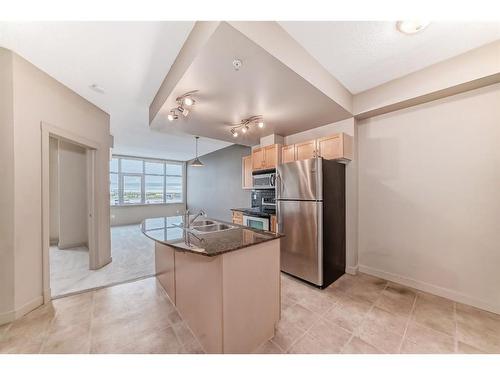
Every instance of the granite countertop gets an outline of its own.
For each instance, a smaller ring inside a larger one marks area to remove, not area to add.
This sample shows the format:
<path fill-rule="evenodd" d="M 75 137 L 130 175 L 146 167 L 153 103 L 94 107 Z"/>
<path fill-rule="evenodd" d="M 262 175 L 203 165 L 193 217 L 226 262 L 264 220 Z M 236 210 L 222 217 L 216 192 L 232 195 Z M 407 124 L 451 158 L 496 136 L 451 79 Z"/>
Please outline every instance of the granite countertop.
<path fill-rule="evenodd" d="M 148 237 L 156 241 L 170 246 L 180 251 L 185 251 L 207 256 L 216 256 L 224 253 L 241 249 L 261 243 L 277 239 L 284 235 L 259 230 L 243 226 L 214 219 L 200 217 L 196 220 L 210 220 L 229 225 L 234 228 L 216 232 L 204 232 L 196 231 L 191 228 L 186 231 L 183 227 L 183 216 L 168 216 L 162 217 L 145 219 L 141 224 L 141 231 Z"/>

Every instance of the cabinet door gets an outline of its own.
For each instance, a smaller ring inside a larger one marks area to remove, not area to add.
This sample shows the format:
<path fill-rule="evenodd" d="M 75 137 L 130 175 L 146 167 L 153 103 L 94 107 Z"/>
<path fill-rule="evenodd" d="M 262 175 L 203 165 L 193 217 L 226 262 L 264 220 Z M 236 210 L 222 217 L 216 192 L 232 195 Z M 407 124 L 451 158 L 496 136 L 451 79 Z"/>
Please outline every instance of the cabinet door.
<path fill-rule="evenodd" d="M 270 230 L 271 232 L 275 232 L 275 233 L 277 232 L 276 223 L 276 215 L 271 215 Z"/>
<path fill-rule="evenodd" d="M 252 169 L 254 170 L 263 169 L 264 167 L 264 152 L 263 148 L 258 148 L 253 150 L 252 155 Z"/>
<path fill-rule="evenodd" d="M 338 159 L 343 157 L 343 149 L 342 134 L 336 134 L 334 135 L 318 139 L 318 155 L 326 159 Z"/>
<path fill-rule="evenodd" d="M 301 143 L 295 145 L 295 152 L 296 160 L 301 160 L 310 159 L 316 157 L 316 140 L 311 140 L 313 141 L 309 141 Z"/>
<path fill-rule="evenodd" d="M 253 183 L 252 178 L 252 156 L 250 155 L 242 158 L 242 188 L 247 189 L 253 188 L 252 187 Z"/>
<path fill-rule="evenodd" d="M 282 149 L 282 163 L 286 163 L 288 162 L 295 161 L 295 145 L 290 145 L 286 146 L 283 146 Z"/>
<path fill-rule="evenodd" d="M 264 167 L 267 169 L 272 168 L 276 168 L 278 164 L 278 159 L 279 161 L 278 154 L 279 146 L 277 145 L 272 145 L 264 147 L 265 156 L 264 154 Z"/>
<path fill-rule="evenodd" d="M 236 224 L 243 225 L 243 215 L 242 213 L 237 211 L 233 211 L 232 216 L 232 222 Z"/>

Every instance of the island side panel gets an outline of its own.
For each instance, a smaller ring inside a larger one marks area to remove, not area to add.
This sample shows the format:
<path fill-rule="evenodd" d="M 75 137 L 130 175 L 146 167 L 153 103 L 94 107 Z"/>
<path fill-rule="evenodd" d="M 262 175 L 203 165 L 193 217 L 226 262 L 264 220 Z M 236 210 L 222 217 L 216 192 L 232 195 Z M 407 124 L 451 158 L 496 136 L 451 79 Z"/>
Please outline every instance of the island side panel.
<path fill-rule="evenodd" d="M 224 254 L 223 259 L 223 321 L 224 353 L 251 353 L 265 342 L 274 336 L 275 326 L 279 320 L 280 312 L 280 240 L 276 239 L 240 250 Z"/>
<path fill-rule="evenodd" d="M 223 353 L 222 332 L 222 262 L 221 256 L 209 257 L 191 253 L 177 251 L 175 254 L 176 306 L 183 319 L 189 326 L 207 353 Z"/>
<path fill-rule="evenodd" d="M 163 287 L 173 303 L 176 304 L 175 283 L 175 250 L 170 246 L 155 242 L 155 264 L 156 276 L 158 280 Z"/>

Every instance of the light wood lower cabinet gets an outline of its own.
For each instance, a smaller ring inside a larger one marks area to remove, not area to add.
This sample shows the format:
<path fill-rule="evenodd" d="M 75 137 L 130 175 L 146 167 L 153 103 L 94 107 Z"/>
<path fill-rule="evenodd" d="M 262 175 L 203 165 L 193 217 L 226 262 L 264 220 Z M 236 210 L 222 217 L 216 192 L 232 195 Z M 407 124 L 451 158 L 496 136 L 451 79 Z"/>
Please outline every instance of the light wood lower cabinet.
<path fill-rule="evenodd" d="M 270 226 L 270 231 L 276 233 L 277 231 L 277 226 L 276 215 L 271 215 Z"/>
<path fill-rule="evenodd" d="M 232 222 L 239 225 L 243 225 L 243 213 L 238 211 L 232 211 Z"/>

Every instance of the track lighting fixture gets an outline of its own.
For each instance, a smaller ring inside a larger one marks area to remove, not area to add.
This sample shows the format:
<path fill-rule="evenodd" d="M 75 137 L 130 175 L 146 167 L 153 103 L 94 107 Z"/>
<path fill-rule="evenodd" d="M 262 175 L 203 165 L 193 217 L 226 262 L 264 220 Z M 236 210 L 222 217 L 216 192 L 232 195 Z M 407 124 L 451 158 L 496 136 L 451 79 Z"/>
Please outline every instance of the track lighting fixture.
<path fill-rule="evenodd" d="M 178 114 L 182 114 L 186 118 L 191 111 L 186 107 L 191 107 L 197 102 L 193 99 L 192 95 L 199 91 L 198 90 L 194 90 L 186 93 L 176 98 L 177 107 L 172 109 L 171 110 L 167 117 L 169 121 L 173 121 L 179 118 Z"/>
<path fill-rule="evenodd" d="M 175 110 L 171 110 L 169 114 L 168 113 L 167 117 L 169 121 L 173 121 L 177 119 L 178 119 L 178 115 L 176 114 Z"/>
<path fill-rule="evenodd" d="M 250 129 L 250 125 L 255 125 L 259 128 L 263 129 L 265 125 L 262 116 L 258 115 L 259 116 L 252 116 L 248 118 L 241 120 L 240 123 L 236 123 L 230 130 L 234 138 L 238 136 L 238 129 L 239 131 L 240 129 L 243 134 L 247 133 Z"/>

